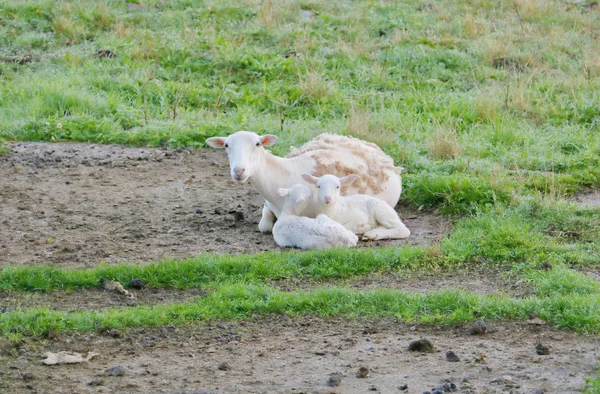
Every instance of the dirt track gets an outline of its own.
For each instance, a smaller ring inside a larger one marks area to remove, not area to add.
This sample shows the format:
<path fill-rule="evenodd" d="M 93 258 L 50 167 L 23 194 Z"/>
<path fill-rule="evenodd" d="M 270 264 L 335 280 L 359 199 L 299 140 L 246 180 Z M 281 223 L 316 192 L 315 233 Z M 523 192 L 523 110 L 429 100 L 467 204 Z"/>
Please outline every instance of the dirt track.
<path fill-rule="evenodd" d="M 0 263 L 31 264 L 46 262 L 56 265 L 75 267 L 92 266 L 100 262 L 145 262 L 174 257 L 190 257 L 206 251 L 221 253 L 255 252 L 277 248 L 271 236 L 260 234 L 257 229 L 262 203 L 260 196 L 247 184 L 236 184 L 231 180 L 226 156 L 223 151 L 203 150 L 169 150 L 83 144 L 17 143 L 0 161 Z M 445 236 L 450 226 L 446 218 L 430 214 L 400 210 L 404 220 L 413 233 L 408 240 L 380 242 L 385 245 L 425 244 Z"/>
<path fill-rule="evenodd" d="M 139 329 L 123 334 L 115 331 L 77 336 L 57 336 L 50 340 L 27 339 L 15 346 L 4 345 L 0 359 L 0 389 L 12 393 L 51 392 L 72 393 L 121 392 L 150 393 L 154 392 L 207 393 L 403 393 L 398 387 L 407 384 L 409 393 L 420 393 L 442 384 L 447 380 L 455 383 L 461 393 L 577 393 L 584 387 L 584 378 L 594 374 L 600 350 L 596 340 L 550 329 L 534 321 L 517 324 L 498 322 L 491 325 L 490 333 L 480 336 L 469 335 L 467 326 L 441 329 L 404 325 L 391 320 L 366 321 L 304 318 L 290 319 L 283 316 L 273 316 L 234 323 L 216 322 L 187 327 L 166 327 L 159 329 Z M 46 366 L 39 363 L 44 352 L 63 350 L 82 352 L 95 351 L 101 355 L 87 363 L 75 365 Z M 437 350 L 433 353 L 408 352 L 408 342 L 420 338 L 429 338 Z M 342 382 L 337 388 L 326 385 L 331 373 L 342 373 Z M 539 342 L 550 347 L 550 355 L 536 355 L 535 345 Z M 451 363 L 445 359 L 447 350 L 453 350 L 461 361 Z M 362 365 L 370 369 L 368 378 L 357 378 L 356 373 Z M 123 376 L 111 375 L 119 366 Z"/>

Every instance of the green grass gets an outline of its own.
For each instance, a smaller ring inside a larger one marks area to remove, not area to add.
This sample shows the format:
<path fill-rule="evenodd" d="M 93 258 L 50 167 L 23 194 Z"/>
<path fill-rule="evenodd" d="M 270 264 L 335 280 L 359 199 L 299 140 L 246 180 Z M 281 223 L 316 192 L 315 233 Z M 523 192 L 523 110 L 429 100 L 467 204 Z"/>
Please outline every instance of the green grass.
<path fill-rule="evenodd" d="M 93 2 L 36 0 L 18 2 L 0 1 L 0 72 L 3 88 L 0 94 L 0 140 L 85 141 L 139 145 L 203 146 L 205 138 L 242 129 L 279 134 L 282 138 L 275 151 L 280 154 L 322 132 L 352 134 L 378 143 L 406 169 L 406 200 L 417 206 L 439 207 L 450 213 L 473 213 L 499 203 L 514 203 L 516 195 L 571 195 L 583 185 L 600 185 L 600 142 L 596 136 L 600 125 L 600 51 L 594 35 L 600 16 L 586 7 L 558 1 L 520 3 L 520 20 L 515 14 L 513 2 L 440 1 L 430 8 L 409 1 L 387 2 L 338 0 L 324 4 L 308 1 L 255 2 L 251 1 L 146 1 L 141 9 L 129 9 L 126 2 L 107 0 Z M 453 131 L 457 155 L 445 156 L 430 148 L 443 134 L 435 131 Z M 98 56 L 99 51 L 111 51 L 114 57 Z M 300 11 L 310 11 L 309 21 Z"/>
<path fill-rule="evenodd" d="M 127 283 L 137 277 L 153 288 L 205 287 L 212 292 L 206 297 L 190 303 L 70 313 L 44 309 L 16 310 L 0 315 L 0 333 L 5 336 L 38 335 L 54 331 L 76 331 L 182 323 L 211 318 L 236 319 L 271 313 L 358 316 L 394 316 L 401 320 L 440 325 L 466 322 L 476 319 L 524 319 L 532 311 L 551 324 L 581 332 L 599 333 L 599 282 L 577 271 L 598 267 L 600 252 L 600 210 L 578 209 L 561 200 L 585 187 L 600 187 L 600 48 L 596 36 L 600 15 L 583 2 L 547 1 L 437 1 L 429 8 L 408 0 L 392 2 L 338 0 L 327 2 L 281 0 L 276 2 L 209 0 L 144 1 L 141 9 L 132 9 L 124 1 L 0 1 L 0 156 L 9 141 L 81 141 L 142 146 L 203 147 L 206 138 L 242 129 L 280 135 L 280 142 L 272 151 L 281 155 L 324 131 L 351 135 L 375 142 L 405 168 L 403 203 L 452 215 L 456 228 L 433 246 L 303 252 L 270 252 L 253 255 L 201 255 L 187 260 L 171 260 L 145 265 L 119 264 L 86 269 L 64 269 L 46 266 L 0 268 L 0 290 L 21 292 L 87 289 L 98 286 L 102 277 Z M 420 295 L 383 289 L 366 292 L 336 288 L 283 292 L 265 285 L 268 281 L 291 278 L 324 283 L 393 270 L 406 273 L 436 269 L 461 270 L 488 267 L 503 271 L 506 278 L 528 282 L 534 294 L 524 299 L 450 291 Z M 598 378 L 588 383 L 588 393 L 600 392 Z"/>
<path fill-rule="evenodd" d="M 317 314 L 321 316 L 378 317 L 393 316 L 405 322 L 416 322 L 439 325 L 457 324 L 482 319 L 491 320 L 504 318 L 515 319 L 526 319 L 529 313 L 537 313 L 542 319 L 559 326 L 586 333 L 600 333 L 600 312 L 597 307 L 600 295 L 556 295 L 544 298 L 513 299 L 501 296 L 481 296 L 461 290 L 444 291 L 425 294 L 411 294 L 396 290 L 381 289 L 365 292 L 340 288 L 319 289 L 310 291 L 283 292 L 265 285 L 247 285 L 238 284 L 224 286 L 208 296 L 189 303 L 107 310 L 102 312 L 84 310 L 70 313 L 55 311 L 44 308 L 0 315 L 0 333 L 5 334 L 45 335 L 51 330 L 56 332 L 73 331 L 82 332 L 99 329 L 178 324 L 209 319 L 243 319 L 252 315 L 273 313 L 293 315 Z"/>
<path fill-rule="evenodd" d="M 586 388 L 584 392 L 586 394 L 599 394 L 600 392 L 600 378 L 596 378 L 594 379 L 589 379 L 587 382 Z"/>

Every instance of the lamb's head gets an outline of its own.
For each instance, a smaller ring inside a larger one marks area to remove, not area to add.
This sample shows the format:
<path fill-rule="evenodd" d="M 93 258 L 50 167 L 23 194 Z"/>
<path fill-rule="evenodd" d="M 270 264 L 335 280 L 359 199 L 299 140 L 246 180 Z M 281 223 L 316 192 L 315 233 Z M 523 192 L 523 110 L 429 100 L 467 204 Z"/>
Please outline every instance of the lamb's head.
<path fill-rule="evenodd" d="M 360 176 L 353 174 L 340 178 L 330 174 L 323 175 L 319 178 L 306 174 L 301 175 L 305 181 L 310 184 L 316 185 L 318 190 L 318 199 L 320 203 L 327 205 L 331 205 L 335 203 L 340 195 L 340 191 L 341 187 L 350 185 L 357 180 Z"/>
<path fill-rule="evenodd" d="M 312 188 L 302 184 L 297 184 L 287 188 L 278 188 L 278 194 L 286 199 L 283 206 L 282 213 L 293 215 L 299 215 L 313 199 Z"/>
<path fill-rule="evenodd" d="M 227 137 L 213 137 L 206 140 L 207 145 L 216 148 L 225 148 L 228 155 L 230 165 L 231 175 L 234 181 L 246 182 L 256 171 L 260 165 L 265 146 L 273 146 L 279 138 L 273 135 L 266 135 L 260 136 L 253 132 L 243 131 L 239 131 Z"/>

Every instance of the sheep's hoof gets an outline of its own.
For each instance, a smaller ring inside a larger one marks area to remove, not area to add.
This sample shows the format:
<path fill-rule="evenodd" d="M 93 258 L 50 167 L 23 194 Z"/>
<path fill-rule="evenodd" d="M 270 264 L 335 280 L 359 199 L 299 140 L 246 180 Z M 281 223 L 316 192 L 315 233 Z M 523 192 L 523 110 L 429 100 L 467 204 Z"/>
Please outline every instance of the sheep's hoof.
<path fill-rule="evenodd" d="M 263 222 L 262 219 L 259 223 L 258 227 L 260 232 L 264 234 L 272 233 L 272 231 L 274 224 L 271 222 Z"/>
<path fill-rule="evenodd" d="M 377 240 L 377 237 L 364 235 L 361 238 L 362 241 L 373 241 Z"/>

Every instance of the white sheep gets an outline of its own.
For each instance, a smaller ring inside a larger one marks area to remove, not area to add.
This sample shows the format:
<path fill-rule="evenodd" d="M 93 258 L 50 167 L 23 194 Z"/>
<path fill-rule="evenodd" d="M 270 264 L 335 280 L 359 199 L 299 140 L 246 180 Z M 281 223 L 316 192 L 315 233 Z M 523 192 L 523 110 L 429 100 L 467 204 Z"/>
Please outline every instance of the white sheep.
<path fill-rule="evenodd" d="M 278 138 L 273 135 L 259 135 L 253 132 L 239 131 L 227 137 L 215 137 L 207 139 L 205 143 L 214 148 L 225 148 L 229 158 L 231 176 L 234 181 L 243 182 L 249 181 L 265 200 L 259 227 L 260 232 L 270 232 L 276 219 L 280 214 L 285 199 L 277 194 L 278 188 L 286 188 L 302 182 L 302 174 L 307 173 L 317 176 L 326 174 L 343 175 L 350 173 L 359 174 L 359 178 L 345 194 L 362 193 L 378 197 L 393 207 L 397 204 L 401 191 L 401 168 L 394 166 L 393 159 L 384 153 L 377 145 L 355 138 L 336 135 L 323 134 L 308 142 L 299 149 L 293 148 L 287 158 L 278 157 L 263 148 L 274 145 Z M 316 217 L 316 205 L 308 204 L 302 216 Z"/>
<path fill-rule="evenodd" d="M 310 184 L 316 185 L 318 192 L 317 198 L 319 206 L 317 214 L 325 214 L 356 234 L 361 235 L 363 240 L 399 239 L 410 236 L 410 231 L 401 221 L 394 209 L 378 198 L 362 194 L 356 194 L 348 196 L 340 196 L 341 187 L 350 185 L 359 178 L 355 174 L 341 178 L 328 174 L 319 178 L 303 173 L 303 179 Z"/>
<path fill-rule="evenodd" d="M 335 247 L 343 247 L 356 246 L 358 238 L 354 233 L 324 214 L 319 215 L 314 219 L 298 215 L 314 200 L 312 188 L 302 184 L 297 184 L 288 189 L 280 188 L 277 193 L 286 199 L 281 213 L 272 230 L 275 242 L 282 247 L 294 247 L 304 249 L 325 249 Z"/>

